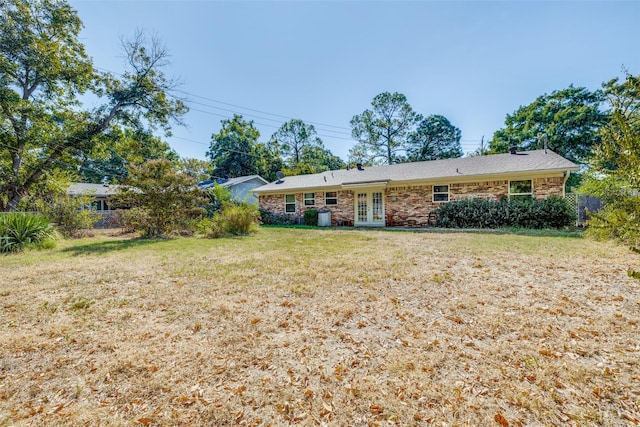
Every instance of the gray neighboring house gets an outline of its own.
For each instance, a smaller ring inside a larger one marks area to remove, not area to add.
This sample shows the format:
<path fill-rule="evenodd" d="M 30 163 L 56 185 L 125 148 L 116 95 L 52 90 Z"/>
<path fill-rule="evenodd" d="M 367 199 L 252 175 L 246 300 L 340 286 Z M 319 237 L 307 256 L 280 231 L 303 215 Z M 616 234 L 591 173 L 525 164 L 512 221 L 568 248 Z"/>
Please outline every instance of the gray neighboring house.
<path fill-rule="evenodd" d="M 67 194 L 74 196 L 91 196 L 94 200 L 92 201 L 91 208 L 94 209 L 100 213 L 107 213 L 111 211 L 108 201 L 109 198 L 117 193 L 118 189 L 118 185 L 84 183 L 73 183 L 67 190 Z"/>
<path fill-rule="evenodd" d="M 198 183 L 198 187 L 202 190 L 205 191 L 211 188 L 216 184 L 222 187 L 227 188 L 231 191 L 231 199 L 237 202 L 244 202 L 258 206 L 258 198 L 253 194 L 253 190 L 269 183 L 259 175 L 252 175 L 250 176 L 246 176 L 231 178 L 221 178 L 214 180 L 205 181 Z"/>
<path fill-rule="evenodd" d="M 73 183 L 67 190 L 67 194 L 78 197 L 83 196 L 88 196 L 92 197 L 91 205 L 85 208 L 91 209 L 103 217 L 96 225 L 96 227 L 110 227 L 119 222 L 117 214 L 112 210 L 109 202 L 109 198 L 118 192 L 119 185 L 85 183 Z"/>

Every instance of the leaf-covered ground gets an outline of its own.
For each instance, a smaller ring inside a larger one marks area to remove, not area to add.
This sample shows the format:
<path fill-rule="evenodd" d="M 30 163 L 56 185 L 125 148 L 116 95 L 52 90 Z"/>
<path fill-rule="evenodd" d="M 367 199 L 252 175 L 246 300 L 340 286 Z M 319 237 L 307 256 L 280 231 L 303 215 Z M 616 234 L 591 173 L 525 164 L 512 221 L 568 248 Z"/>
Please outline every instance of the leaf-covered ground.
<path fill-rule="evenodd" d="M 0 257 L 0 425 L 102 425 L 440 425 L 586 425 L 623 426 L 640 424 L 640 283 L 627 277 L 627 269 L 639 265 L 639 257 L 622 247 L 575 238 L 455 233 L 418 233 L 371 231 L 264 229 L 253 237 L 211 240 L 190 239 L 150 242 L 110 236 L 67 242 L 53 250 Z"/>

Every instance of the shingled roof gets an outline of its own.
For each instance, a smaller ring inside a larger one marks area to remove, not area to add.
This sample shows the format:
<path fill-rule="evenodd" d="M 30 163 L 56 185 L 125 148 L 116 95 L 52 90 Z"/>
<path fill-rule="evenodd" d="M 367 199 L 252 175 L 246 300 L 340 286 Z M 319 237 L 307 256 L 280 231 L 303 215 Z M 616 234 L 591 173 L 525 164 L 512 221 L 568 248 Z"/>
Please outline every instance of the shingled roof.
<path fill-rule="evenodd" d="M 118 185 L 104 184 L 82 183 L 72 183 L 67 190 L 67 194 L 74 196 L 83 196 L 88 195 L 96 197 L 105 197 L 113 195 L 118 192 Z"/>
<path fill-rule="evenodd" d="M 503 174 L 510 174 L 571 171 L 580 170 L 577 165 L 550 150 L 536 150 L 509 154 L 503 154 L 407 163 L 373 167 L 366 167 L 362 169 L 338 170 L 309 175 L 289 176 L 255 189 L 254 193 L 279 193 L 285 191 L 328 187 L 343 187 L 382 184 L 405 184 L 421 181 L 448 181 L 459 179 L 479 178 Z"/>

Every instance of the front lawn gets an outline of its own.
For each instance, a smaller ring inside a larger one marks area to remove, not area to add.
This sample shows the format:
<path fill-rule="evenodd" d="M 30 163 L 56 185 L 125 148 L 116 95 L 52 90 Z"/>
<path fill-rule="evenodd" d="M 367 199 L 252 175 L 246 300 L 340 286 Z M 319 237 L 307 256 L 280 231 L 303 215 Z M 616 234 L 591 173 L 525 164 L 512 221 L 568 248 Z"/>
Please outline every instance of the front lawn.
<path fill-rule="evenodd" d="M 55 249 L 0 256 L 0 425 L 355 425 L 615 425 L 640 424 L 640 283 L 627 277 L 627 268 L 638 268 L 638 257 L 623 247 L 579 238 L 475 233 L 426 233 L 353 230 L 263 228 L 256 236 L 212 240 L 189 238 L 149 241 L 107 235 L 62 243 Z"/>

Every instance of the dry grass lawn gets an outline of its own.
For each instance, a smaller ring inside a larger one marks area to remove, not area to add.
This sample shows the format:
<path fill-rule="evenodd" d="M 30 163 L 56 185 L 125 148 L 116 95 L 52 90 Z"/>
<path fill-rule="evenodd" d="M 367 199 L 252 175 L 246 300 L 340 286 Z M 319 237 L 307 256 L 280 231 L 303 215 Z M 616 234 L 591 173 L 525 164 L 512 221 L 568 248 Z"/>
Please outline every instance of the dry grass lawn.
<path fill-rule="evenodd" d="M 314 230 L 265 228 L 253 237 L 211 240 L 189 238 L 151 242 L 109 235 L 61 243 L 56 249 L 0 257 L 0 426 L 245 425 L 353 425 L 616 426 L 640 424 L 640 282 L 627 278 L 628 267 L 638 268 L 639 258 L 624 247 L 577 238 L 458 233 L 417 233 L 356 230 Z"/>

